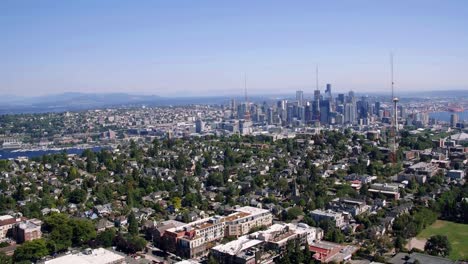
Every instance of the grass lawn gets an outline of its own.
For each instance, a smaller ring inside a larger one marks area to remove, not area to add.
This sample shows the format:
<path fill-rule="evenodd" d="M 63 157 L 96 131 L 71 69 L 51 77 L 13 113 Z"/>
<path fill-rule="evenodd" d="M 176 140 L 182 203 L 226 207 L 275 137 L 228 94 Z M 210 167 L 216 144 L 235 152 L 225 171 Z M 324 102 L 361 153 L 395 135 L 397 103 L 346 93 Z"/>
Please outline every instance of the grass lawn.
<path fill-rule="evenodd" d="M 447 221 L 437 220 L 436 222 L 422 231 L 416 238 L 428 238 L 434 235 L 446 235 L 451 243 L 452 249 L 449 258 L 453 260 L 462 259 L 468 259 L 468 224 L 460 224 L 452 222 Z"/>

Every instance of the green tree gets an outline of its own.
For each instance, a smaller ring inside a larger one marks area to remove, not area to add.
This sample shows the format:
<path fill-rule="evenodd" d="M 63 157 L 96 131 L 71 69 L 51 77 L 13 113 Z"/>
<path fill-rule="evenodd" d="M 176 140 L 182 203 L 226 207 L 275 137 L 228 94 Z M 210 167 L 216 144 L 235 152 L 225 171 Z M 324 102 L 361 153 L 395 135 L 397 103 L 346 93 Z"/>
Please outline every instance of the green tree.
<path fill-rule="evenodd" d="M 209 258 L 208 257 L 208 262 L 206 263 L 211 264 L 218 264 L 218 262 L 211 254 Z"/>
<path fill-rule="evenodd" d="M 5 264 L 13 264 L 13 258 L 10 256 L 9 256 L 2 252 L 0 252 L 0 263 Z"/>
<path fill-rule="evenodd" d="M 428 254 L 438 256 L 448 256 L 451 250 L 451 246 L 447 236 L 443 235 L 434 235 L 436 236 L 431 236 L 427 241 L 424 249 Z"/>
<path fill-rule="evenodd" d="M 86 195 L 87 195 L 86 191 L 85 191 L 81 189 L 77 188 L 78 189 L 74 189 L 71 193 L 70 191 L 69 198 L 69 202 L 77 204 L 83 203 L 86 199 Z"/>
<path fill-rule="evenodd" d="M 64 214 L 57 214 L 55 213 L 46 218 L 44 228 L 46 231 L 50 232 L 49 237 L 48 243 L 48 247 L 51 252 L 58 252 L 63 251 L 71 247 L 72 243 L 73 233 L 73 229 L 70 225 L 68 216 Z"/>
<path fill-rule="evenodd" d="M 291 220 L 298 219 L 296 218 L 304 213 L 300 207 L 293 207 L 289 209 L 288 209 L 286 218 L 287 220 Z"/>
<path fill-rule="evenodd" d="M 395 248 L 399 250 L 400 251 L 402 251 L 404 248 L 405 243 L 405 239 L 401 236 L 397 236 L 395 240 Z"/>
<path fill-rule="evenodd" d="M 171 199 L 173 205 L 176 209 L 180 209 L 182 206 L 182 201 L 180 197 L 174 197 L 173 199 L 172 197 L 172 201 Z"/>
<path fill-rule="evenodd" d="M 71 167 L 70 170 L 68 177 L 68 181 L 69 179 L 70 181 L 75 179 L 79 177 L 79 175 L 78 171 L 75 167 Z"/>
<path fill-rule="evenodd" d="M 208 177 L 207 184 L 210 186 L 217 186 L 219 187 L 224 185 L 224 178 L 222 174 L 218 172 L 213 172 L 215 173 L 210 173 L 210 175 Z"/>
<path fill-rule="evenodd" d="M 15 198 L 15 200 L 20 201 L 24 200 L 26 197 L 26 193 L 22 184 L 20 184 L 17 188 L 15 193 L 13 194 L 13 198 Z"/>
<path fill-rule="evenodd" d="M 108 229 L 97 234 L 96 240 L 98 243 L 100 245 L 104 247 L 111 247 L 113 243 L 113 241 L 116 235 L 116 233 L 115 229 L 111 228 L 112 229 Z"/>
<path fill-rule="evenodd" d="M 133 211 L 129 214 L 128 221 L 128 232 L 132 235 L 137 235 L 139 231 L 138 224 L 135 215 Z"/>
<path fill-rule="evenodd" d="M 47 248 L 46 243 L 44 239 L 35 239 L 37 240 L 28 241 L 23 244 L 16 249 L 13 256 L 15 263 L 17 262 L 26 261 L 30 261 L 34 262 L 49 254 L 49 252 Z"/>
<path fill-rule="evenodd" d="M 74 219 L 70 221 L 70 225 L 72 226 L 73 230 L 73 236 L 72 241 L 74 245 L 79 246 L 95 238 L 96 237 L 96 233 L 94 225 L 91 221 L 87 220 L 82 220 Z"/>

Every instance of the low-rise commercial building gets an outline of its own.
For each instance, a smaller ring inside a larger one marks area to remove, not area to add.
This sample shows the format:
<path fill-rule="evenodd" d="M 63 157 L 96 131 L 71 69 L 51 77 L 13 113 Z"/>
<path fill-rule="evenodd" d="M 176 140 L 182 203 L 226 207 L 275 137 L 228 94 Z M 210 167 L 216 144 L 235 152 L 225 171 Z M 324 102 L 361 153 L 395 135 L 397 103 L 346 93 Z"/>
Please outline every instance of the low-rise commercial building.
<path fill-rule="evenodd" d="M 125 256 L 119 254 L 115 252 L 103 248 L 99 248 L 94 250 L 88 249 L 83 252 L 76 254 L 65 255 L 54 259 L 45 261 L 45 264 L 61 264 L 65 263 L 84 264 L 121 264 L 125 263 Z"/>
<path fill-rule="evenodd" d="M 347 246 L 339 244 L 326 241 L 317 241 L 309 244 L 309 250 L 315 253 L 314 254 L 313 257 L 323 263 L 334 262 L 340 263 L 347 260 L 351 259 L 352 255 L 359 249 L 354 246 Z"/>
<path fill-rule="evenodd" d="M 227 264 L 244 264 L 271 263 L 276 259 L 282 256 L 287 250 L 287 245 L 290 241 L 301 246 L 307 245 L 323 238 L 323 230 L 309 226 L 300 222 L 299 224 L 275 224 L 266 230 L 255 232 L 248 235 L 242 236 L 235 240 L 212 248 L 211 251 L 212 256 L 220 263 Z"/>

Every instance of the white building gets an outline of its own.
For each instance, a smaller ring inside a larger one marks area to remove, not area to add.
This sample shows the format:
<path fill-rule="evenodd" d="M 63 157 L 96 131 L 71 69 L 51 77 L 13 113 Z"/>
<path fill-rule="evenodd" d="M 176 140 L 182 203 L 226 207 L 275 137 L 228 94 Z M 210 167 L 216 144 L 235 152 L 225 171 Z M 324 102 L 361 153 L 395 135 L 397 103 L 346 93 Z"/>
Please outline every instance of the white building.
<path fill-rule="evenodd" d="M 447 172 L 447 177 L 452 178 L 450 179 L 461 180 L 465 178 L 465 172 L 462 170 L 451 170 Z"/>
<path fill-rule="evenodd" d="M 62 264 L 66 263 L 81 264 L 121 264 L 125 263 L 125 256 L 121 255 L 109 250 L 102 248 L 92 250 L 90 249 L 86 250 L 82 253 L 66 255 L 50 260 L 46 261 L 45 260 L 45 264 Z"/>

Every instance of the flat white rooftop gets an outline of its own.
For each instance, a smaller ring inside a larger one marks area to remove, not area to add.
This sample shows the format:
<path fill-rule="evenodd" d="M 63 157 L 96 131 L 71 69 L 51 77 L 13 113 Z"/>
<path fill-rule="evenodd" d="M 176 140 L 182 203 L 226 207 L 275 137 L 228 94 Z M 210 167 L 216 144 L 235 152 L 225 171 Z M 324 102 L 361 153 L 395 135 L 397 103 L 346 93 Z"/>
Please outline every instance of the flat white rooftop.
<path fill-rule="evenodd" d="M 66 263 L 81 264 L 102 264 L 119 263 L 119 261 L 123 262 L 125 258 L 124 256 L 120 255 L 109 250 L 102 248 L 98 249 L 94 249 L 91 254 L 87 255 L 82 253 L 67 255 L 50 260 L 46 261 L 45 260 L 45 264 L 62 264 Z"/>
<path fill-rule="evenodd" d="M 255 207 L 247 206 L 243 206 L 245 207 L 241 207 L 234 210 L 238 212 L 243 212 L 255 215 L 256 214 L 266 213 L 270 212 L 268 210 Z"/>
<path fill-rule="evenodd" d="M 0 221 L 11 219 L 14 217 L 10 215 L 3 215 L 1 216 L 0 217 Z"/>
<path fill-rule="evenodd" d="M 242 236 L 237 239 L 233 241 L 227 242 L 229 243 L 219 245 L 213 248 L 213 250 L 214 250 L 231 255 L 235 255 L 249 248 L 259 244 L 263 243 L 263 241 L 255 239 L 251 239 L 246 235 L 247 236 Z"/>

